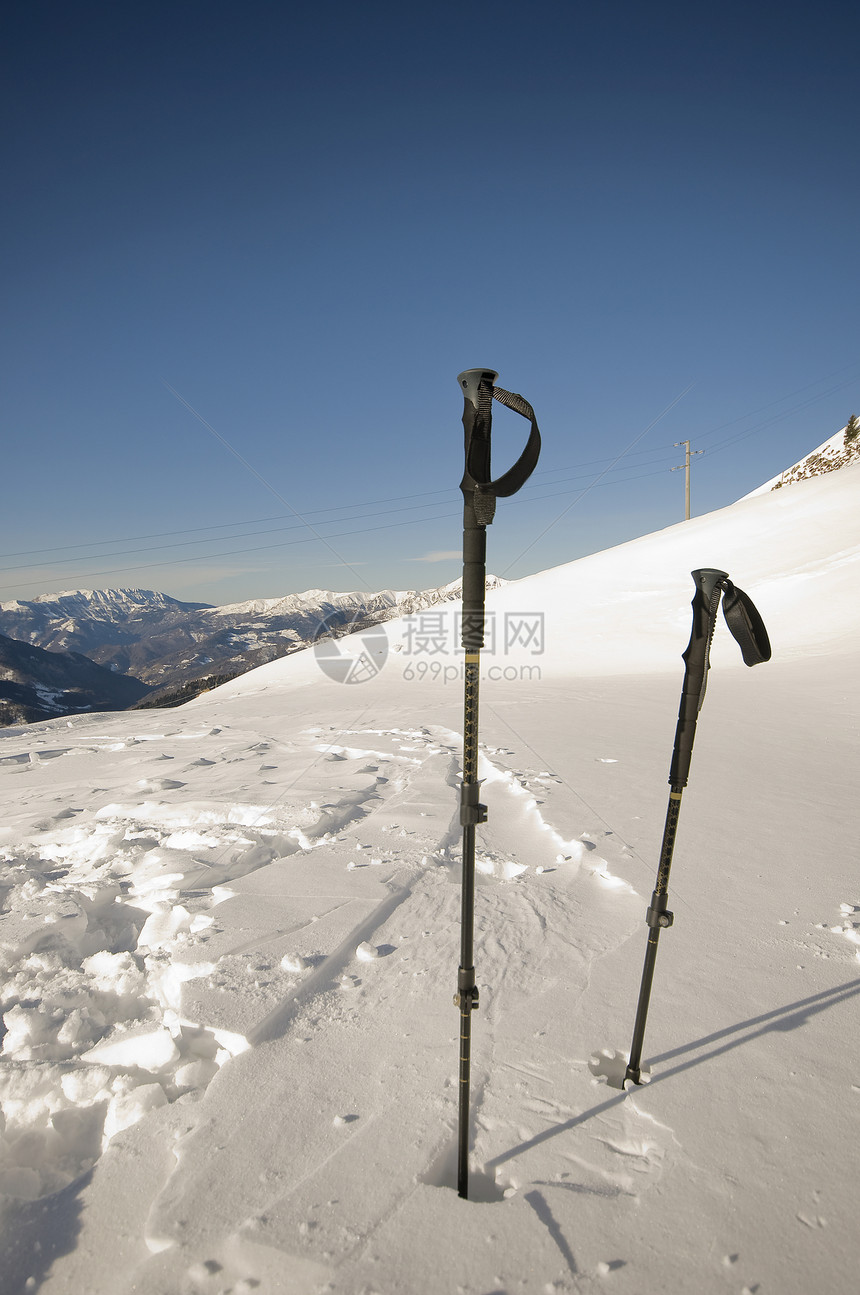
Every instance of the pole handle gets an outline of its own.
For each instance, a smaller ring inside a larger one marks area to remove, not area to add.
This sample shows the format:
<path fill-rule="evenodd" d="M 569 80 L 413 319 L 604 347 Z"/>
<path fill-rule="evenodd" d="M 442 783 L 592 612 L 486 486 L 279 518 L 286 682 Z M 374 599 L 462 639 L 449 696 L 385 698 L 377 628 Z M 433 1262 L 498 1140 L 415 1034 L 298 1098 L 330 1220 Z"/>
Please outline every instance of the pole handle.
<path fill-rule="evenodd" d="M 673 787 L 684 788 L 687 782 L 698 715 L 702 707 L 706 691 L 710 649 L 716 625 L 716 614 L 722 599 L 724 619 L 741 650 L 745 664 L 751 666 L 771 659 L 771 647 L 763 620 L 749 596 L 733 584 L 726 572 L 713 568 L 701 568 L 690 572 L 696 586 L 692 603 L 693 617 L 690 641 L 682 657 L 686 666 L 669 780 Z"/>
<path fill-rule="evenodd" d="M 464 394 L 464 399 L 470 402 L 476 411 L 479 407 L 479 390 L 482 382 L 493 388 L 499 376 L 496 371 L 486 368 L 476 368 L 462 371 L 458 376 L 457 380 Z"/>
<path fill-rule="evenodd" d="M 701 709 L 706 691 L 710 649 L 716 622 L 716 614 L 722 594 L 723 582 L 728 579 L 728 574 L 720 569 L 705 568 L 692 571 L 695 588 L 692 604 L 693 615 L 690 640 L 682 658 L 686 667 L 680 702 L 669 781 L 673 788 L 684 788 L 687 782 L 698 715 Z"/>
<path fill-rule="evenodd" d="M 487 526 L 493 519 L 496 497 L 510 497 L 525 484 L 537 464 L 541 446 L 540 433 L 532 406 L 519 394 L 505 391 L 495 385 L 498 375 L 494 369 L 468 369 L 457 376 L 464 395 L 463 421 L 465 446 L 465 468 L 461 487 L 466 505 L 468 526 L 470 511 L 474 516 L 473 524 Z M 516 463 L 500 477 L 493 481 L 490 456 L 493 398 L 530 421 L 531 426 L 526 446 Z"/>

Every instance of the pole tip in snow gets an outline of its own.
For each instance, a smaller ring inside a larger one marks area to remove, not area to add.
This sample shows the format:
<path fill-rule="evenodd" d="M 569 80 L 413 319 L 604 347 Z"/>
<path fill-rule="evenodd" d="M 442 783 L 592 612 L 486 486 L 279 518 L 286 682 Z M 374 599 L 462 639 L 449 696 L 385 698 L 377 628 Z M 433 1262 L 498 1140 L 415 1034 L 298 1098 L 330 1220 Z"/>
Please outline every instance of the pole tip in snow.
<path fill-rule="evenodd" d="M 469 400 L 477 410 L 478 406 L 478 389 L 482 380 L 494 387 L 500 375 L 495 371 L 487 368 L 475 368 L 461 372 L 458 376 L 457 380 L 465 399 Z"/>

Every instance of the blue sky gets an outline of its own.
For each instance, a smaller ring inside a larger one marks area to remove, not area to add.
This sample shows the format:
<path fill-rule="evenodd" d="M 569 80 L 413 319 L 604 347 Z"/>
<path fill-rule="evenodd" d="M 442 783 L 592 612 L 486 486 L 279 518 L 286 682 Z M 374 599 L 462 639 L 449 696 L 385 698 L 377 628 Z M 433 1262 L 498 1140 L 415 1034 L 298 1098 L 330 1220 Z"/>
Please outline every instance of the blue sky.
<path fill-rule="evenodd" d="M 321 588 L 432 587 L 459 575 L 462 433 L 458 370 L 488 364 L 536 407 L 545 447 L 534 482 L 500 511 L 488 537 L 489 567 L 514 579 L 667 525 L 683 517 L 682 453 L 672 443 L 692 439 L 694 513 L 729 504 L 836 432 L 859 407 L 856 51 L 860 25 L 855 6 L 504 3 L 321 5 L 258 3 L 78 4 L 32 2 L 5 10 L 3 321 L 4 495 L 0 599 L 24 598 L 73 587 L 146 587 L 213 604 Z M 497 467 L 518 454 L 527 424 L 497 408 Z"/>

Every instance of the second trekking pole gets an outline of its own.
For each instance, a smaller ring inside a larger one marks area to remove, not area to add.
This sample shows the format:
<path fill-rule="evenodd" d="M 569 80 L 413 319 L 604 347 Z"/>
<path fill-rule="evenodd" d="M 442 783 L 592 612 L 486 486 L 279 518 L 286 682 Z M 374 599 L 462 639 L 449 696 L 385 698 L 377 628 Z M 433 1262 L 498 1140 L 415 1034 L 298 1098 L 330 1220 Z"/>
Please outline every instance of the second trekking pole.
<path fill-rule="evenodd" d="M 463 771 L 460 797 L 460 821 L 463 830 L 462 847 L 461 944 L 457 994 L 454 1000 L 460 1014 L 458 1162 L 458 1194 L 468 1199 L 470 1115 L 471 1019 L 479 1000 L 474 964 L 475 828 L 486 820 L 487 808 L 479 803 L 478 754 L 478 712 L 481 651 L 484 645 L 486 570 L 486 527 L 493 521 L 496 498 L 511 496 L 519 490 L 535 468 L 540 453 L 540 435 L 531 405 L 520 396 L 494 386 L 498 374 L 488 369 L 471 369 L 457 376 L 464 398 L 465 469 L 460 486 L 464 499 L 462 608 L 461 644 L 465 652 L 464 738 Z M 514 466 L 500 478 L 492 481 L 490 455 L 493 398 L 529 420 L 531 427 L 526 447 Z"/>
<path fill-rule="evenodd" d="M 740 646 L 745 664 L 751 666 L 770 659 L 771 650 L 766 629 L 751 599 L 733 584 L 725 571 L 705 568 L 691 572 L 696 587 L 692 603 L 693 617 L 690 641 L 682 657 L 686 665 L 669 778 L 670 791 L 655 888 L 645 917 L 649 930 L 629 1060 L 621 1087 L 629 1080 L 641 1084 L 641 1056 L 660 931 L 673 925 L 673 914 L 668 909 L 668 886 L 683 791 L 687 784 L 698 715 L 703 705 L 707 683 L 710 649 L 721 599 L 727 625 Z"/>

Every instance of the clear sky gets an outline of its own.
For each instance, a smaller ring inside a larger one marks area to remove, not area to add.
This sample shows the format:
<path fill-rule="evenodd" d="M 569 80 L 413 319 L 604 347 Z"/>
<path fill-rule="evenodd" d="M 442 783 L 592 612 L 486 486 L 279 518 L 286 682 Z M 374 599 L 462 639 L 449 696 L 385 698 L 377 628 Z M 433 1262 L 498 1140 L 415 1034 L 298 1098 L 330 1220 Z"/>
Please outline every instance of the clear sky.
<path fill-rule="evenodd" d="M 500 511 L 488 537 L 490 570 L 516 578 L 670 524 L 683 518 L 682 438 L 707 452 L 693 461 L 693 513 L 729 504 L 836 432 L 860 406 L 858 330 L 858 13 L 856 5 L 485 3 L 219 3 L 29 3 L 5 7 L 2 32 L 4 83 L 3 402 L 2 600 L 72 588 L 145 587 L 212 604 L 303 590 L 435 586 L 459 575 L 462 436 L 458 370 L 487 364 L 536 407 L 545 447 L 533 484 Z M 496 407 L 497 468 L 517 455 L 528 425 Z"/>

